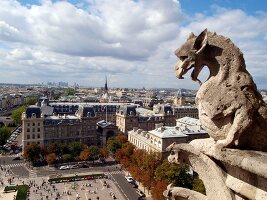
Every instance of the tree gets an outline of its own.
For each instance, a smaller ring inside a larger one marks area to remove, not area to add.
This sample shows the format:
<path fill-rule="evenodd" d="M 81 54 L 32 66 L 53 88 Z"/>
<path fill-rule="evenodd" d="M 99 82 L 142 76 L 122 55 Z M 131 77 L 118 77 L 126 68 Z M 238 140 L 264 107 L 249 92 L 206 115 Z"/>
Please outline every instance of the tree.
<path fill-rule="evenodd" d="M 118 141 L 119 141 L 119 142 L 122 146 L 123 144 L 128 142 L 128 138 L 123 134 L 121 134 L 123 133 L 119 134 L 114 138 Z"/>
<path fill-rule="evenodd" d="M 67 96 L 71 95 L 69 96 L 73 96 L 75 94 L 75 90 L 72 88 L 67 88 L 65 91 L 65 95 Z"/>
<path fill-rule="evenodd" d="M 7 127 L 3 127 L 1 128 L 0 129 L 0 145 L 3 146 L 6 142 L 7 140 L 10 136 L 10 131 Z"/>
<path fill-rule="evenodd" d="M 28 161 L 32 163 L 34 163 L 40 159 L 40 150 L 41 150 L 39 145 L 35 144 L 30 144 L 32 145 L 28 145 L 25 147 L 23 157 Z"/>
<path fill-rule="evenodd" d="M 54 153 L 58 156 L 60 156 L 62 152 L 60 146 L 58 144 L 54 143 L 53 143 L 51 144 L 47 147 L 48 154 L 49 153 Z"/>
<path fill-rule="evenodd" d="M 193 188 L 191 188 L 195 191 L 202 193 L 202 194 L 206 195 L 206 192 L 204 184 L 200 178 L 199 180 L 198 174 L 195 178 L 194 176 L 193 184 Z"/>
<path fill-rule="evenodd" d="M 108 150 L 114 154 L 115 154 L 117 150 L 121 148 L 122 146 L 120 142 L 114 138 L 110 138 L 107 143 L 107 146 Z"/>
<path fill-rule="evenodd" d="M 163 180 L 167 181 L 168 184 L 173 183 L 174 186 L 188 188 L 188 189 L 192 189 L 193 180 L 193 176 L 192 175 L 188 173 L 189 169 L 188 165 L 184 164 L 180 164 L 170 163 L 169 164 L 167 160 L 163 160 L 165 161 L 157 168 L 155 173 L 156 179 L 157 180 Z"/>
<path fill-rule="evenodd" d="M 109 154 L 109 149 L 108 151 L 107 147 L 104 147 L 100 149 L 100 157 L 105 159 L 108 158 Z"/>
<path fill-rule="evenodd" d="M 80 157 L 79 155 L 80 160 L 87 161 L 88 161 L 91 155 L 90 150 L 88 149 L 84 149 L 84 150 L 80 152 Z"/>
<path fill-rule="evenodd" d="M 167 189 L 168 183 L 164 180 L 160 181 L 158 181 L 153 183 L 152 185 L 152 189 L 151 192 L 153 200 L 161 200 L 166 198 L 163 196 L 163 192 Z"/>
<path fill-rule="evenodd" d="M 66 162 L 70 162 L 74 160 L 73 156 L 70 154 L 64 154 L 63 157 L 63 161 Z"/>
<path fill-rule="evenodd" d="M 92 158 L 94 163 L 95 158 L 96 160 L 99 155 L 100 151 L 98 147 L 96 146 L 91 146 L 90 145 L 89 150 L 91 154 L 91 160 Z"/>
<path fill-rule="evenodd" d="M 57 157 L 55 153 L 51 153 L 46 156 L 46 160 L 49 165 L 52 164 L 54 164 L 57 158 Z"/>
<path fill-rule="evenodd" d="M 11 116 L 15 123 L 17 124 L 21 124 L 21 121 L 22 113 L 25 112 L 27 107 L 26 106 L 22 106 L 18 108 L 13 111 L 12 112 Z"/>
<path fill-rule="evenodd" d="M 73 142 L 69 144 L 69 148 L 72 156 L 75 157 L 79 156 L 81 151 L 82 151 L 83 147 L 83 145 L 79 142 Z"/>
<path fill-rule="evenodd" d="M 36 98 L 30 98 L 26 100 L 26 104 L 29 105 L 34 105 L 38 102 L 38 98 L 34 97 Z"/>

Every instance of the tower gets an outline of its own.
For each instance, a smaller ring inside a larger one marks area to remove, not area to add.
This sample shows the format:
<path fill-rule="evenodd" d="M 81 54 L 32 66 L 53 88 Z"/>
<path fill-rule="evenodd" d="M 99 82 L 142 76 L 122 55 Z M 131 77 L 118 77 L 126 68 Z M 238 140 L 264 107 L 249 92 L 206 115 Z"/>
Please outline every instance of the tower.
<path fill-rule="evenodd" d="M 104 89 L 105 93 L 108 93 L 107 78 L 107 76 L 105 76 L 106 80 Z"/>
<path fill-rule="evenodd" d="M 174 104 L 178 106 L 184 106 L 186 102 L 185 101 L 185 95 L 183 93 L 183 89 L 178 89 L 177 95 L 174 100 Z"/>
<path fill-rule="evenodd" d="M 105 77 L 106 79 L 104 88 L 104 92 L 101 98 L 100 97 L 100 101 L 101 103 L 105 103 L 109 102 L 108 88 L 107 83 L 107 76 Z"/>

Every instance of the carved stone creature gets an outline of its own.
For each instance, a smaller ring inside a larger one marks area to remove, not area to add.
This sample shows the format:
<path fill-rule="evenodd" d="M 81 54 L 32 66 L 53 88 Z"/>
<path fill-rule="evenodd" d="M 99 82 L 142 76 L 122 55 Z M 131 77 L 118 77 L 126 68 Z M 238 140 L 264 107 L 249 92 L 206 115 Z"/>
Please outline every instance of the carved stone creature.
<path fill-rule="evenodd" d="M 241 52 L 228 38 L 204 30 L 199 36 L 195 37 L 192 32 L 187 40 L 180 48 L 175 51 L 176 55 L 181 61 L 176 64 L 176 76 L 180 79 L 193 67 L 191 75 L 192 80 L 199 82 L 201 86 L 196 96 L 196 104 L 198 105 L 200 121 L 209 134 L 216 142 L 216 146 L 220 148 L 227 147 L 256 150 L 267 151 L 267 111 L 266 106 L 251 76 L 246 69 L 245 61 Z M 197 77 L 205 65 L 209 68 L 210 74 L 206 82 L 202 83 Z"/>

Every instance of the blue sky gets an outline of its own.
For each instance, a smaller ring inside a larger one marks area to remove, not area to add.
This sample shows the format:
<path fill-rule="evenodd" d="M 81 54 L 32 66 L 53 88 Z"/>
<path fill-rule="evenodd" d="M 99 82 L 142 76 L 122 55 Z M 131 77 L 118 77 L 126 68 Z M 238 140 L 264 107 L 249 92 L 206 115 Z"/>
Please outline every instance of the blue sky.
<path fill-rule="evenodd" d="M 107 74 L 111 87 L 148 87 L 199 88 L 198 84 L 191 81 L 189 77 L 183 80 L 175 79 L 174 66 L 177 60 L 173 52 L 184 42 L 191 31 L 198 35 L 205 28 L 231 38 L 234 43 L 241 49 L 244 54 L 248 70 L 252 75 L 259 88 L 267 88 L 267 70 L 265 70 L 267 63 L 267 2 L 263 0 L 205 0 L 201 1 L 193 0 L 112 0 L 71 0 L 67 1 L 35 0 L 0 0 L 0 81 L 8 83 L 38 83 L 50 81 L 68 81 L 71 85 L 75 82 L 87 86 L 102 86 Z M 201 75 L 203 81 L 208 73 Z"/>

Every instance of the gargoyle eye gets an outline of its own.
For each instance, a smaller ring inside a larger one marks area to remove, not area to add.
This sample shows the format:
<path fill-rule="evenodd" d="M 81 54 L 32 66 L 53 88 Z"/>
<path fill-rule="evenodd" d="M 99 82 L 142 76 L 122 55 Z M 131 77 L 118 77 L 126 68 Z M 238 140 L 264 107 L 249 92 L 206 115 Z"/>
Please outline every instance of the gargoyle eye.
<path fill-rule="evenodd" d="M 182 61 L 183 61 L 188 57 L 186 56 L 181 56 L 178 58 Z"/>
<path fill-rule="evenodd" d="M 172 151 L 171 150 L 170 155 L 175 155 L 175 153 L 176 152 Z"/>

